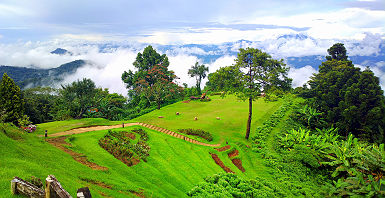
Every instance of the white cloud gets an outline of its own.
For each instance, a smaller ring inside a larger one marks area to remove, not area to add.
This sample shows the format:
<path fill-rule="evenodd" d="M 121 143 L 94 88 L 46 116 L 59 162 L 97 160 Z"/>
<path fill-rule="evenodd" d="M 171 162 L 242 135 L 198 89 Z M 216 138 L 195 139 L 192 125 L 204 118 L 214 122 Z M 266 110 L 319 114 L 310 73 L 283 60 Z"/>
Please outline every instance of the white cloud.
<path fill-rule="evenodd" d="M 291 67 L 288 73 L 288 77 L 293 79 L 292 86 L 293 88 L 302 86 L 302 85 L 306 83 L 314 73 L 317 73 L 317 70 L 316 70 L 312 67 L 308 65 L 309 66 L 307 66 L 300 68 L 295 68 Z"/>
<path fill-rule="evenodd" d="M 380 45 L 382 41 L 381 35 L 380 34 L 376 34 L 366 33 L 366 34 L 365 38 L 361 41 L 359 41 L 359 45 L 355 45 L 355 44 L 351 42 L 347 43 L 346 47 L 348 52 L 348 55 L 351 56 L 360 55 L 358 56 L 363 56 L 378 55 L 380 52 Z"/>

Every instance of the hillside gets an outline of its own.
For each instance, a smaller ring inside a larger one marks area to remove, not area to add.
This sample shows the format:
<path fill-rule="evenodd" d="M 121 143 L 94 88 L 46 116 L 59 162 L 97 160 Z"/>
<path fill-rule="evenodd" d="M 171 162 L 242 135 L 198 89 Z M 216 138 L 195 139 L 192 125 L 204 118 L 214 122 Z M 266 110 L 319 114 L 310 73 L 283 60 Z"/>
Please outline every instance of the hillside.
<path fill-rule="evenodd" d="M 62 80 L 65 75 L 69 75 L 75 73 L 77 69 L 83 66 L 86 62 L 83 60 L 76 60 L 62 65 L 58 66 L 60 67 L 49 69 L 28 68 L 26 67 L 4 66 L 0 66 L 0 73 L 1 77 L 5 72 L 22 88 L 28 87 L 29 88 L 40 86 L 48 86 L 53 84 Z"/>
<path fill-rule="evenodd" d="M 274 181 L 279 185 L 283 185 L 282 181 L 278 181 L 273 169 L 267 166 L 259 154 L 252 151 L 249 141 L 244 140 L 245 125 L 244 121 L 247 114 L 247 102 L 239 101 L 234 96 L 229 96 L 223 99 L 218 96 L 212 96 L 213 100 L 209 102 L 192 101 L 188 103 L 180 102 L 168 106 L 127 122 L 144 122 L 165 128 L 176 132 L 181 128 L 192 128 L 206 130 L 214 136 L 214 140 L 210 144 L 219 143 L 223 146 L 230 145 L 231 149 L 220 152 L 210 147 L 200 146 L 142 126 L 136 126 L 114 129 L 112 131 L 127 131 L 140 128 L 148 133 L 151 150 L 146 162 L 142 161 L 137 165 L 129 167 L 112 156 L 98 145 L 98 141 L 106 134 L 108 130 L 89 132 L 68 136 L 66 142 L 71 144 L 68 148 L 74 152 L 80 153 L 90 161 L 104 168 L 100 170 L 94 170 L 72 159 L 70 155 L 53 146 L 37 136 L 47 129 L 50 134 L 73 128 L 95 125 L 111 125 L 119 122 L 107 122 L 99 119 L 90 119 L 47 123 L 38 125 L 39 132 L 31 134 L 20 133 L 16 128 L 7 125 L 4 131 L 0 133 L 1 150 L 0 193 L 10 198 L 9 183 L 13 176 L 28 178 L 33 175 L 43 179 L 49 174 L 55 175 L 63 185 L 71 194 L 75 194 L 76 189 L 85 186 L 89 186 L 94 197 L 123 197 L 132 196 L 136 193 L 149 197 L 186 197 L 189 190 L 198 183 L 202 182 L 205 177 L 224 172 L 213 159 L 212 154 L 217 155 L 220 160 L 240 177 L 246 179 L 261 178 L 267 181 Z M 270 118 L 282 105 L 284 101 L 266 102 L 262 99 L 254 101 L 253 128 L 251 136 L 253 137 L 255 129 Z M 231 159 L 241 159 L 245 172 L 240 171 L 233 163 Z M 286 195 L 299 195 L 287 189 L 282 188 Z M 235 158 L 229 156 L 236 150 Z M 311 184 L 308 188 L 315 188 Z M 194 117 L 199 117 L 195 122 Z M 177 111 L 181 115 L 175 115 Z M 215 119 L 220 116 L 220 120 Z"/>

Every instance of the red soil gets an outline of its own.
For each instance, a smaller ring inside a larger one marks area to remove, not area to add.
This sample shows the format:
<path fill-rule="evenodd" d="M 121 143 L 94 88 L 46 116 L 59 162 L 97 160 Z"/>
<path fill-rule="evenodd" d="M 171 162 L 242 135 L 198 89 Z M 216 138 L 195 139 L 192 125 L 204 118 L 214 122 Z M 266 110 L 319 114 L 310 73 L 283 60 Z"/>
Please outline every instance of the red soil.
<path fill-rule="evenodd" d="M 187 101 L 182 101 L 182 103 L 189 103 L 191 101 L 189 100 L 185 100 Z"/>
<path fill-rule="evenodd" d="M 234 165 L 240 170 L 243 172 L 245 172 L 245 170 L 243 166 L 242 167 L 242 163 L 241 159 L 237 158 L 231 160 Z"/>
<path fill-rule="evenodd" d="M 234 150 L 228 153 L 228 157 L 231 158 L 239 155 L 239 151 L 238 150 Z"/>
<path fill-rule="evenodd" d="M 211 153 L 210 153 L 216 164 L 220 166 L 225 172 L 230 173 L 234 173 L 230 168 L 225 166 L 224 164 L 218 156 L 218 155 Z"/>
<path fill-rule="evenodd" d="M 221 152 L 227 150 L 231 147 L 230 145 L 226 145 L 226 146 L 219 148 L 214 148 L 218 151 Z"/>

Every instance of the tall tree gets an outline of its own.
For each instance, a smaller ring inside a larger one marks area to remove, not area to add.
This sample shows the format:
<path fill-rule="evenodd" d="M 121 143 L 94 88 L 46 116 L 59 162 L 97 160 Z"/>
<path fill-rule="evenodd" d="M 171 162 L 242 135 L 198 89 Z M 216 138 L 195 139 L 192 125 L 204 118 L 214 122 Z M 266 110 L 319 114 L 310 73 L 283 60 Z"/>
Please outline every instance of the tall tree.
<path fill-rule="evenodd" d="M 282 60 L 275 60 L 268 54 L 258 49 L 251 48 L 241 49 L 237 56 L 236 62 L 234 66 L 225 67 L 220 69 L 213 74 L 209 74 L 209 80 L 208 84 L 210 88 L 221 89 L 224 91 L 230 91 L 234 93 L 239 97 L 243 99 L 248 99 L 249 103 L 249 111 L 245 138 L 248 139 L 250 135 L 251 122 L 252 116 L 252 102 L 259 96 L 261 92 L 268 92 L 272 89 L 287 89 L 291 84 L 291 80 L 287 76 L 288 69 Z"/>
<path fill-rule="evenodd" d="M 324 119 L 331 125 L 337 126 L 342 135 L 346 135 L 352 133 L 358 136 L 363 137 L 371 141 L 383 142 L 384 138 L 385 118 L 385 98 L 379 84 L 379 80 L 368 68 L 363 71 L 353 65 L 351 61 L 347 59 L 346 50 L 343 44 L 337 43 L 328 50 L 329 55 L 327 59 L 319 68 L 319 73 L 312 76 L 310 81 L 309 81 L 312 105 L 319 111 L 323 113 Z"/>
<path fill-rule="evenodd" d="M 196 61 L 195 65 L 192 66 L 190 70 L 189 68 L 188 75 L 189 73 L 190 77 L 195 77 L 196 79 L 196 88 L 197 90 L 199 95 L 201 95 L 201 87 L 200 87 L 202 79 L 206 78 L 206 73 L 208 73 L 209 69 L 209 68 L 202 64 L 203 65 L 199 65 L 198 61 L 197 63 Z"/>
<path fill-rule="evenodd" d="M 11 122 L 15 124 L 17 124 L 17 120 L 23 116 L 24 110 L 24 101 L 22 97 L 20 88 L 16 85 L 12 78 L 11 78 L 5 73 L 4 72 L 0 85 L 0 110 L 3 113 L 2 118 L 4 122 Z"/>
<path fill-rule="evenodd" d="M 133 64 L 138 70 L 134 72 L 130 70 L 127 72 L 125 71 L 122 75 L 122 79 L 125 83 L 132 101 L 136 101 L 139 105 L 143 103 L 141 100 L 145 99 L 149 102 L 155 102 L 159 110 L 161 104 L 170 99 L 175 98 L 179 96 L 179 94 L 169 94 L 170 90 L 172 92 L 179 93 L 180 87 L 173 83 L 173 80 L 177 78 L 173 71 L 168 71 L 169 62 L 167 57 L 165 54 L 161 55 L 156 52 L 151 46 L 147 46 L 142 53 L 139 52 L 134 63 Z"/>

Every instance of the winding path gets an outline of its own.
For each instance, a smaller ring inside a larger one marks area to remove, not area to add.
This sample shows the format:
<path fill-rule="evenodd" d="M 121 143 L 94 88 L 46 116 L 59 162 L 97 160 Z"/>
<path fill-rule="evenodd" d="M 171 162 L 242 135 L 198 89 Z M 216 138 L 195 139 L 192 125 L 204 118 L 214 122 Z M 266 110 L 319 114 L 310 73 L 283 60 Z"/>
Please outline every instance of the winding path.
<path fill-rule="evenodd" d="M 221 145 L 219 144 L 209 144 L 198 141 L 185 136 L 178 133 L 176 133 L 167 129 L 163 128 L 157 126 L 144 123 L 136 122 L 138 123 L 126 123 L 125 122 L 124 127 L 133 126 L 139 125 L 168 135 L 178 138 L 191 143 L 194 144 L 206 146 L 211 147 L 218 147 Z M 102 126 L 96 126 L 79 128 L 73 129 L 66 131 L 48 135 L 48 137 L 55 137 L 69 135 L 83 133 L 93 131 L 104 130 L 118 128 L 122 128 L 122 124 L 118 124 L 120 125 Z"/>

